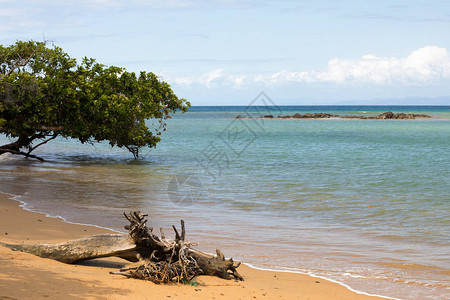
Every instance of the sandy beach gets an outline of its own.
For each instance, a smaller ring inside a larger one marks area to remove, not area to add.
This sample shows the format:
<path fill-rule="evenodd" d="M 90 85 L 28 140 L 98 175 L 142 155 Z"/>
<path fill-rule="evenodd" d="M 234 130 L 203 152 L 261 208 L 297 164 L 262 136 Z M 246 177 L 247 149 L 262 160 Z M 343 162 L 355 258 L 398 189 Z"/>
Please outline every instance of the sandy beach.
<path fill-rule="evenodd" d="M 16 252 L 4 247 L 0 246 L 0 299 L 161 299 L 325 299 L 383 299 L 355 293 L 338 284 L 310 276 L 299 274 L 258 270 L 242 265 L 239 270 L 245 278 L 244 282 L 228 281 L 213 277 L 202 276 L 197 279 L 199 286 L 173 285 L 167 286 L 157 285 L 147 281 L 142 281 L 109 274 L 109 271 L 113 271 L 127 262 L 120 259 L 100 259 L 75 265 L 70 265 L 20 252 Z M 28 211 L 21 208 L 19 203 L 6 194 L 0 194 L 0 234 L 2 242 L 15 244 L 22 243 L 55 243 L 96 234 L 109 233 L 108 230 L 90 226 L 69 224 L 58 218 L 49 218 L 42 214 Z"/>

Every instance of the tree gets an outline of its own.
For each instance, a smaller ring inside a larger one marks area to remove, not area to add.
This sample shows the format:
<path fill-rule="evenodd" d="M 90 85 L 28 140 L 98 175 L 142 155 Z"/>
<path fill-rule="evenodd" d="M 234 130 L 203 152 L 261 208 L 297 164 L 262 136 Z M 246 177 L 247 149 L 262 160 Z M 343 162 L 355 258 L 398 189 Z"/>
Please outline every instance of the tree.
<path fill-rule="evenodd" d="M 166 121 L 177 111 L 186 112 L 191 103 L 177 97 L 166 82 L 161 81 L 156 75 L 150 72 L 142 72 L 138 75 L 119 67 L 102 65 L 89 58 L 84 58 L 80 64 L 57 46 L 49 47 L 44 42 L 18 41 L 13 45 L 6 47 L 0 45 L 0 132 L 16 140 L 11 143 L 0 147 L 0 154 L 6 152 L 42 159 L 30 153 L 38 147 L 59 136 L 77 139 L 82 143 L 109 141 L 110 146 L 125 147 L 137 158 L 142 147 L 155 147 L 160 140 L 161 131 L 165 131 Z M 159 126 L 152 131 L 145 122 L 150 119 L 159 119 Z"/>

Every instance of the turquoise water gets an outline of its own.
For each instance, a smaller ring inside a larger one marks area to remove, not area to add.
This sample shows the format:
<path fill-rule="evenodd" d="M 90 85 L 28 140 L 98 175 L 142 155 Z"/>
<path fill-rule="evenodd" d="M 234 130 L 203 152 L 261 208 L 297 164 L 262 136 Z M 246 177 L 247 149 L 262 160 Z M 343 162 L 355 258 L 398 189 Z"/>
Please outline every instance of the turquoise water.
<path fill-rule="evenodd" d="M 110 148 L 105 144 L 87 146 L 65 139 L 55 140 L 35 152 L 48 160 L 44 163 L 12 157 L 0 157 L 0 191 L 15 194 L 32 209 L 62 216 L 70 221 L 100 225 L 120 230 L 125 222 L 120 212 L 137 209 L 150 214 L 152 226 L 168 228 L 182 219 L 186 220 L 188 237 L 199 244 L 198 249 L 212 253 L 217 246 L 227 255 L 264 268 L 287 268 L 336 280 L 363 292 L 407 299 L 449 299 L 450 290 L 450 107 L 323 106 L 253 107 L 193 107 L 187 114 L 175 116 L 170 122 L 161 142 L 156 149 L 144 151 L 137 162 L 125 151 Z M 233 119 L 237 115 L 256 117 L 266 114 L 281 115 L 311 112 L 372 115 L 386 111 L 430 114 L 437 118 L 409 120 L 359 120 L 337 119 L 291 120 Z M 2 145 L 8 140 L 0 137 Z"/>

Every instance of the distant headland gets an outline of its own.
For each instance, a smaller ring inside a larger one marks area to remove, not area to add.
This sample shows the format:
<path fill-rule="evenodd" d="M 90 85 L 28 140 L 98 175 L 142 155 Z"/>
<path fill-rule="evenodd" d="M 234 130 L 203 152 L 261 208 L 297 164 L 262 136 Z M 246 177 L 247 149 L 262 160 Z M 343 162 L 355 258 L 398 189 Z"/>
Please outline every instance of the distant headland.
<path fill-rule="evenodd" d="M 272 115 L 264 115 L 263 118 L 272 119 L 323 119 L 330 118 L 351 119 L 374 120 L 397 119 L 406 119 L 427 118 L 431 118 L 433 117 L 428 115 L 422 114 L 400 113 L 395 113 L 388 111 L 390 112 L 385 112 L 378 115 L 372 116 L 350 115 L 338 115 L 326 113 L 311 113 L 301 114 L 297 113 L 290 115 L 281 116 L 276 117 Z M 243 119 L 248 118 L 239 115 L 234 118 L 239 119 Z"/>

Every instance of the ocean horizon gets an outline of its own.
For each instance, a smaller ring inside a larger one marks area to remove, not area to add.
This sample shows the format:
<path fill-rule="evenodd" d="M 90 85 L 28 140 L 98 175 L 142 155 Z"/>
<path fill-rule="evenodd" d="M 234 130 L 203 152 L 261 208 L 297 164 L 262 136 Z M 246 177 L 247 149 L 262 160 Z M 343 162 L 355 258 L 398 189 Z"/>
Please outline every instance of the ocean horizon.
<path fill-rule="evenodd" d="M 71 222 L 95 225 L 123 231 L 123 211 L 138 210 L 149 214 L 149 226 L 165 228 L 168 236 L 171 225 L 185 219 L 188 240 L 198 243 L 198 250 L 212 252 L 219 247 L 225 255 L 261 268 L 301 272 L 334 280 L 362 292 L 404 299 L 448 299 L 450 295 L 450 159 L 450 106 L 349 105 L 279 106 L 269 101 L 242 106 L 194 106 L 185 114 L 175 114 L 156 149 L 144 149 L 137 161 L 125 150 L 110 147 L 107 143 L 83 145 L 74 140 L 59 138 L 37 149 L 35 154 L 45 158 L 44 162 L 7 155 L 0 156 L 0 191 L 14 195 L 30 209 L 61 217 Z M 431 119 L 395 120 L 321 119 L 265 119 L 260 117 L 269 114 L 276 116 L 320 112 L 341 115 L 373 116 L 388 111 L 431 115 Z M 0 145 L 10 140 L 0 134 Z M 246 115 L 249 119 L 235 119 L 237 115 Z"/>

